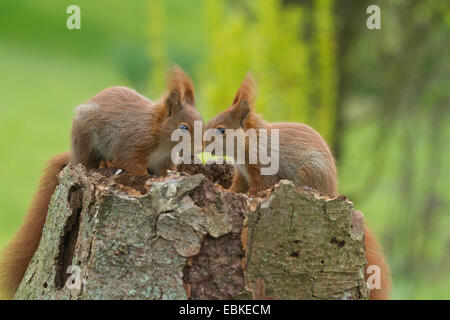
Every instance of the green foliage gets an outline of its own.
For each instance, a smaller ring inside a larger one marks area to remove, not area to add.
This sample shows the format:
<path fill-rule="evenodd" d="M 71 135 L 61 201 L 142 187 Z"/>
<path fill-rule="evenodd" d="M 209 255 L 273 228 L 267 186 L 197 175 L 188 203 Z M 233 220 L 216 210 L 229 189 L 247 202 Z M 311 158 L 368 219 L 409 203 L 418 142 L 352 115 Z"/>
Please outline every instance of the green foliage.
<path fill-rule="evenodd" d="M 256 105 L 257 111 L 270 121 L 295 121 L 308 123 L 319 130 L 329 142 L 333 143 L 333 132 L 335 123 L 336 95 L 335 39 L 332 12 L 333 2 L 329 0 L 316 0 L 314 8 L 304 7 L 296 4 L 282 5 L 279 0 L 247 1 L 232 5 L 222 0 L 203 0 L 202 5 L 203 18 L 206 22 L 207 37 L 206 46 L 206 58 L 195 66 L 195 75 L 201 103 L 199 107 L 205 117 L 210 118 L 228 106 L 246 73 L 250 72 L 257 79 L 258 97 Z M 150 37 L 150 59 L 155 66 L 152 72 L 151 79 L 161 79 L 162 66 L 166 66 L 169 57 L 161 53 L 165 44 L 160 41 L 165 26 L 161 17 L 162 13 L 160 1 L 150 1 L 151 20 Z M 306 29 L 311 30 L 312 36 L 307 34 Z M 314 19 L 306 18 L 312 14 Z"/>
<path fill-rule="evenodd" d="M 333 144 L 336 114 L 337 85 L 336 62 L 336 44 L 334 30 L 334 23 L 332 11 L 333 5 L 333 0 L 319 0 L 314 3 L 316 4 L 314 17 L 315 29 L 314 37 L 315 43 L 316 68 L 317 72 L 314 77 L 317 93 L 318 103 L 315 114 L 314 123 L 319 132 L 325 137 L 329 143 Z"/>
<path fill-rule="evenodd" d="M 317 0 L 314 10 L 314 22 L 306 17 L 312 9 L 295 4 L 283 5 L 278 0 L 247 1 L 238 6 L 227 6 L 225 1 L 204 1 L 204 10 L 208 24 L 209 37 L 207 58 L 199 67 L 198 76 L 202 97 L 204 114 L 209 118 L 225 108 L 230 104 L 237 89 L 245 74 L 250 71 L 257 80 L 258 96 L 256 105 L 257 111 L 270 121 L 292 121 L 305 122 L 319 129 L 331 143 L 334 126 L 334 114 L 336 106 L 335 41 L 333 32 L 332 1 Z M 305 32 L 308 28 L 312 30 L 313 36 L 308 38 Z M 315 70 L 310 65 L 316 65 Z"/>
<path fill-rule="evenodd" d="M 212 117 L 230 104 L 239 85 L 245 74 L 249 69 L 250 57 L 247 53 L 247 48 L 241 44 L 246 41 L 242 38 L 246 36 L 246 19 L 242 12 L 238 11 L 230 13 L 225 5 L 224 1 L 214 0 L 203 0 L 205 19 L 207 22 L 207 57 L 203 63 L 201 63 L 196 74 L 199 84 L 200 91 L 201 111 L 207 119 Z"/>
<path fill-rule="evenodd" d="M 167 67 L 167 54 L 164 41 L 165 37 L 164 31 L 165 17 L 164 5 L 162 0 L 153 0 L 148 2 L 148 24 L 147 28 L 148 32 L 149 44 L 148 50 L 149 60 L 152 67 L 150 83 L 150 93 L 156 96 L 161 94 L 164 90 L 165 84 L 163 75 L 166 73 Z"/>

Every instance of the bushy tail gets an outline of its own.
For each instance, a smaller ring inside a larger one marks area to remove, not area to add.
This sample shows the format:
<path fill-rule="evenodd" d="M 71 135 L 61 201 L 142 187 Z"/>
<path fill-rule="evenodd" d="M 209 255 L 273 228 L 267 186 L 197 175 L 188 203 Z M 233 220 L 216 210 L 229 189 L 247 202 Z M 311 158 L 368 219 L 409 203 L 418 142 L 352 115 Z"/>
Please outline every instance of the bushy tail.
<path fill-rule="evenodd" d="M 370 294 L 369 299 L 374 300 L 385 300 L 390 299 L 391 282 L 390 269 L 386 261 L 381 248 L 376 239 L 375 236 L 369 228 L 365 225 L 365 240 L 364 242 L 366 251 L 366 255 L 367 263 L 365 269 L 366 278 L 372 274 L 373 270 L 368 273 L 367 270 L 370 266 L 375 266 L 379 268 L 380 274 L 380 288 L 374 288 L 370 290 Z"/>
<path fill-rule="evenodd" d="M 54 156 L 49 160 L 43 176 L 40 181 L 38 190 L 34 195 L 31 205 L 25 217 L 21 226 L 0 256 L 0 294 L 7 298 L 12 298 L 19 285 L 30 262 L 38 246 L 41 236 L 47 213 L 50 200 L 58 183 L 58 173 L 69 163 L 70 157 L 69 152 L 65 152 Z"/>

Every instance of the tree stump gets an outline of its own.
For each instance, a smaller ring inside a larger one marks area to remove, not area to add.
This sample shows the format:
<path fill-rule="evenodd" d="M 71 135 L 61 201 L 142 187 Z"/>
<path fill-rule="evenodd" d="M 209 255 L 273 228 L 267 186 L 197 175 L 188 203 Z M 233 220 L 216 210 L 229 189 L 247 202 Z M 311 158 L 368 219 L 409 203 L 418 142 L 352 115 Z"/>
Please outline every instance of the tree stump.
<path fill-rule="evenodd" d="M 52 198 L 40 243 L 14 299 L 368 299 L 368 291 L 364 278 L 365 257 L 362 219 L 352 211 L 352 203 L 345 199 L 327 199 L 308 189 L 297 188 L 289 181 L 283 180 L 277 185 L 253 198 L 226 190 L 201 174 L 171 173 L 166 177 L 134 176 L 125 173 L 115 174 L 115 169 L 101 169 L 88 172 L 80 165 L 76 167 L 69 165 L 60 174 L 60 183 Z"/>

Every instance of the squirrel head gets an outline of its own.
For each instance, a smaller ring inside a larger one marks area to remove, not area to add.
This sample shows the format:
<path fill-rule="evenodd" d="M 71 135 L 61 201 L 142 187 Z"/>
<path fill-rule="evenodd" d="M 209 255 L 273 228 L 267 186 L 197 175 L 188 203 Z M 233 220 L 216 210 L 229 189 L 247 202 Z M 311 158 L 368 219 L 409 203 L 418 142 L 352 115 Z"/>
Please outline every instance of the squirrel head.
<path fill-rule="evenodd" d="M 162 100 L 163 108 L 162 107 L 163 112 L 162 123 L 158 124 L 160 131 L 159 138 L 161 142 L 166 143 L 172 147 L 179 142 L 170 140 L 173 132 L 178 129 L 183 131 L 187 131 L 190 133 L 192 149 L 190 153 L 194 154 L 202 150 L 202 145 L 195 145 L 194 136 L 194 129 L 195 121 L 203 121 L 201 116 L 195 107 L 195 98 L 193 82 L 189 76 L 178 66 L 174 66 L 170 71 L 167 80 L 168 91 Z"/>
<path fill-rule="evenodd" d="M 206 124 L 206 129 L 217 129 L 221 132 L 221 129 L 237 129 L 241 128 L 245 130 L 252 127 L 252 118 L 255 114 L 253 106 L 256 97 L 255 90 L 255 82 L 251 76 L 252 75 L 247 75 L 241 84 L 233 100 L 232 104 L 228 108 L 217 115 Z"/>
<path fill-rule="evenodd" d="M 256 129 L 264 125 L 262 120 L 259 115 L 256 114 L 253 107 L 256 96 L 255 82 L 253 78 L 250 74 L 247 74 L 237 91 L 232 103 L 228 108 L 217 115 L 206 124 L 205 131 L 216 130 L 215 134 L 222 137 L 224 147 L 226 144 L 226 129 L 242 129 L 245 131 L 251 128 Z M 224 154 L 229 154 L 226 150 Z"/>

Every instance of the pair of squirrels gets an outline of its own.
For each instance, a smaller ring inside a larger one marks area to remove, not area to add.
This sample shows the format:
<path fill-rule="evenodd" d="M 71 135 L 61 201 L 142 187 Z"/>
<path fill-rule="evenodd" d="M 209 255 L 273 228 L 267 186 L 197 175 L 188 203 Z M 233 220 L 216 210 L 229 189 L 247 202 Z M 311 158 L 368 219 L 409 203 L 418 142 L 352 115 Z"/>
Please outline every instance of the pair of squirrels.
<path fill-rule="evenodd" d="M 51 197 L 58 184 L 58 176 L 62 169 L 69 164 L 82 164 L 89 170 L 106 164 L 137 175 L 151 173 L 155 175 L 164 175 L 170 169 L 174 168 L 171 158 L 172 148 L 178 143 L 170 140 L 172 132 L 177 129 L 188 130 L 192 138 L 191 145 L 194 145 L 194 121 L 203 121 L 195 106 L 194 86 L 189 76 L 178 67 L 174 67 L 170 72 L 167 83 L 168 91 L 158 102 L 152 102 L 132 89 L 124 87 L 112 87 L 104 90 L 76 109 L 76 114 L 73 120 L 70 151 L 56 155 L 49 160 L 38 189 L 23 223 L 0 257 L 0 291 L 10 297 L 14 295 L 39 244 Z M 272 186 L 282 179 L 292 180 L 296 185 L 310 187 L 329 197 L 337 197 L 337 173 L 334 158 L 327 144 L 320 134 L 305 124 L 295 123 L 268 123 L 254 112 L 255 89 L 253 80 L 247 76 L 240 86 L 230 107 L 219 114 L 207 123 L 206 129 L 217 129 L 225 139 L 227 129 L 279 129 L 279 169 L 276 175 L 261 175 L 259 164 L 236 165 L 234 178 L 230 189 L 235 192 L 255 194 Z M 366 268 L 371 265 L 377 265 L 381 271 L 381 288 L 370 290 L 370 299 L 389 299 L 390 277 L 389 268 L 374 236 L 369 229 L 365 227 Z"/>

